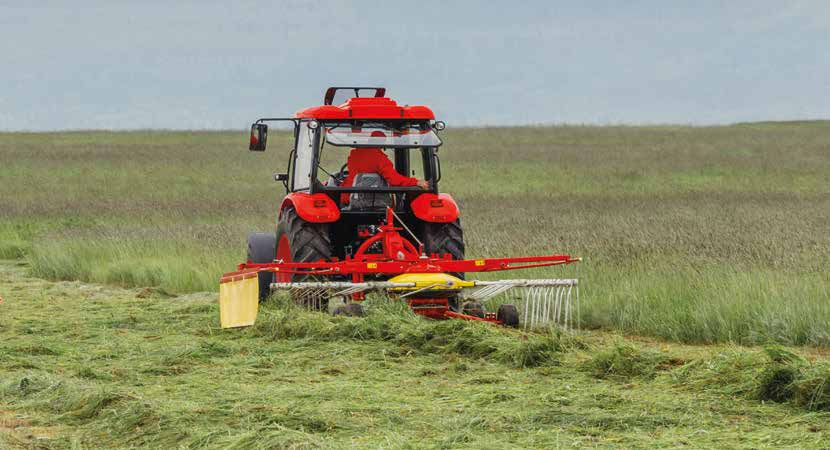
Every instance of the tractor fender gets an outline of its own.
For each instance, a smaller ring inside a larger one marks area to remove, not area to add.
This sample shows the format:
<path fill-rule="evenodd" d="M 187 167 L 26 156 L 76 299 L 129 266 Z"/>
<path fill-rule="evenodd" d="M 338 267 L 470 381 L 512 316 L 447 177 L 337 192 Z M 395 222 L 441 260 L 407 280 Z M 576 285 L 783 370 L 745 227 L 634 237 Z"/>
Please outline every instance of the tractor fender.
<path fill-rule="evenodd" d="M 423 193 L 413 200 L 410 207 L 417 218 L 426 222 L 441 223 L 446 223 L 453 222 L 458 219 L 459 213 L 459 209 L 453 198 L 448 194 L 443 193 L 439 194 L 427 193 Z"/>
<path fill-rule="evenodd" d="M 328 223 L 337 221 L 340 217 L 340 212 L 335 202 L 327 195 L 323 193 L 310 194 L 302 192 L 294 192 L 288 194 L 283 200 L 280 209 L 280 217 L 287 206 L 293 206 L 300 218 L 307 222 L 314 223 Z"/>

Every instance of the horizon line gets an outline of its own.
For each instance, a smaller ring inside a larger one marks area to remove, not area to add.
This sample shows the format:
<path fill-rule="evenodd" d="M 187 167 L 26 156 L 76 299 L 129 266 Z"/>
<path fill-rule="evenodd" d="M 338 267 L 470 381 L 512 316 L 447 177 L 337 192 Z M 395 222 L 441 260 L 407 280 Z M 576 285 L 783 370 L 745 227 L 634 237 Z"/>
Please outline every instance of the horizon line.
<path fill-rule="evenodd" d="M 492 124 L 468 125 L 453 127 L 449 123 L 447 130 L 455 130 L 493 128 L 552 128 L 563 127 L 598 128 L 646 128 L 650 127 L 659 128 L 665 127 L 704 128 L 709 128 L 754 125 L 784 125 L 817 124 L 825 122 L 830 122 L 830 118 L 818 118 L 816 119 L 763 120 L 755 121 L 745 121 L 725 123 L 694 123 L 650 122 L 610 123 L 604 124 L 571 122 L 520 124 Z M 43 130 L 25 129 L 0 129 L 0 134 L 38 134 L 61 133 L 108 132 L 116 133 L 121 132 L 196 132 L 205 133 L 214 132 L 218 133 L 229 132 L 246 131 L 248 127 L 243 128 L 109 128 L 60 128 Z"/>

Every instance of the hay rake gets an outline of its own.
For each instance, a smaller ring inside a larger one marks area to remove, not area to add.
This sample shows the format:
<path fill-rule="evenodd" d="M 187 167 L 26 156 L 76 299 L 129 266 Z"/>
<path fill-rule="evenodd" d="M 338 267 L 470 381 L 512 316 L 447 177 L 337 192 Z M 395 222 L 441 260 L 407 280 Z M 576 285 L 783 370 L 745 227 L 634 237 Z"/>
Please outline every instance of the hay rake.
<path fill-rule="evenodd" d="M 553 255 L 510 258 L 456 259 L 426 255 L 402 250 L 400 228 L 394 226 L 394 213 L 389 208 L 385 225 L 379 226 L 377 242 L 381 242 L 382 253 L 358 254 L 340 261 L 294 262 L 279 260 L 269 263 L 242 263 L 236 272 L 225 274 L 220 281 L 220 308 L 223 328 L 253 325 L 258 308 L 259 292 L 259 275 L 265 273 L 287 278 L 316 279 L 312 281 L 273 282 L 268 285 L 269 291 L 285 291 L 297 302 L 311 309 L 323 309 L 331 299 L 341 299 L 345 306 L 338 312 L 351 315 L 362 315 L 362 302 L 368 292 L 380 292 L 390 297 L 406 301 L 416 314 L 435 319 L 454 319 L 477 320 L 514 327 L 522 326 L 527 329 L 555 325 L 568 329 L 578 326 L 579 314 L 578 283 L 576 279 L 512 279 L 491 281 L 462 279 L 449 274 L 525 269 L 567 264 L 581 260 L 567 255 Z M 496 306 L 498 311 L 489 313 L 484 310 L 484 302 Z"/>
<path fill-rule="evenodd" d="M 523 328 L 528 329 L 556 325 L 566 329 L 578 327 L 579 319 L 579 307 L 578 284 L 577 279 L 513 279 L 493 281 L 463 280 L 441 280 L 430 284 L 428 280 L 405 282 L 383 281 L 374 281 L 358 283 L 346 282 L 318 282 L 272 283 L 270 287 L 274 291 L 286 291 L 291 298 L 310 309 L 321 309 L 326 302 L 332 299 L 339 299 L 345 304 L 350 303 L 355 295 L 365 295 L 371 292 L 378 292 L 395 299 L 422 298 L 431 291 L 440 290 L 446 295 L 451 291 L 461 300 L 493 304 L 509 304 L 512 300 L 516 302 L 519 321 Z M 489 318 L 499 319 L 496 314 Z M 485 312 L 483 318 L 487 320 L 488 316 Z"/>

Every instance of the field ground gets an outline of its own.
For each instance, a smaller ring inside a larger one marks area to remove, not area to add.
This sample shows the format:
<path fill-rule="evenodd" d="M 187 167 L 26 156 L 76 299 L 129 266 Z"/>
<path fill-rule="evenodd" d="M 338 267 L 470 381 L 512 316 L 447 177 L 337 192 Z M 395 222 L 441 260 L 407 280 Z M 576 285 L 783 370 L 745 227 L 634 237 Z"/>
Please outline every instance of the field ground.
<path fill-rule="evenodd" d="M 830 182 L 830 122 L 747 124 L 719 127 L 541 127 L 449 130 L 443 133 L 441 191 L 451 192 L 461 206 L 468 257 L 566 253 L 586 258 L 572 267 L 511 274 L 517 277 L 579 277 L 583 332 L 575 336 L 542 330 L 528 334 L 470 323 L 422 321 L 392 304 L 375 302 L 367 319 L 336 318 L 300 311 L 281 301 L 268 304 L 253 329 L 232 331 L 217 329 L 217 278 L 244 258 L 245 237 L 251 230 L 272 230 L 282 191 L 270 175 L 285 168 L 288 136 L 272 133 L 266 154 L 247 153 L 245 132 L 0 133 L 0 260 L 0 420 L 0 446 L 60 448 L 103 447 L 465 447 L 829 447 L 830 399 Z"/>
<path fill-rule="evenodd" d="M 364 319 L 337 318 L 270 304 L 256 328 L 226 332 L 218 328 L 216 295 L 208 293 L 172 297 L 151 289 L 121 289 L 77 282 L 50 282 L 26 276 L 26 268 L 17 261 L 0 263 L 0 355 L 0 447 L 77 448 L 149 446 L 158 448 L 189 447 L 265 448 L 270 447 L 483 447 L 487 448 L 601 446 L 633 448 L 682 446 L 736 448 L 780 447 L 826 447 L 830 442 L 830 392 L 820 391 L 830 384 L 830 366 L 821 350 L 802 348 L 793 351 L 722 346 L 695 346 L 626 339 L 602 333 L 586 333 L 580 336 L 524 334 L 476 323 L 423 321 L 398 310 Z M 791 368 L 798 373 L 788 382 L 778 382 Z"/>

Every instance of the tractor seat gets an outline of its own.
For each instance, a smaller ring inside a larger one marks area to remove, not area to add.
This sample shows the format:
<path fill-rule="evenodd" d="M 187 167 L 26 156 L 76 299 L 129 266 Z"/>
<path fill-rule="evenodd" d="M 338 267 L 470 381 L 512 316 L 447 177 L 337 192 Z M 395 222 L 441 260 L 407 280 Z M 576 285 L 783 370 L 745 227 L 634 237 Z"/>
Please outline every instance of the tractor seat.
<path fill-rule="evenodd" d="M 360 210 L 363 211 L 384 210 L 388 206 L 393 206 L 393 201 L 391 193 L 376 193 L 356 192 L 350 194 L 349 203 L 344 209 L 354 211 Z M 374 173 L 358 173 L 355 178 L 353 184 L 354 187 L 360 187 L 373 188 L 388 187 L 388 183 L 380 174 Z"/>

